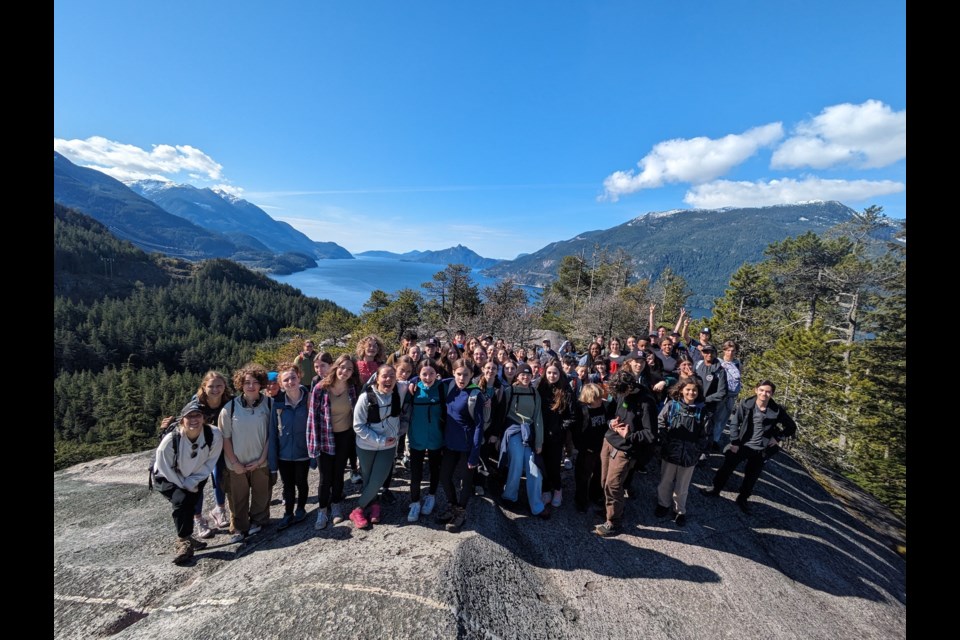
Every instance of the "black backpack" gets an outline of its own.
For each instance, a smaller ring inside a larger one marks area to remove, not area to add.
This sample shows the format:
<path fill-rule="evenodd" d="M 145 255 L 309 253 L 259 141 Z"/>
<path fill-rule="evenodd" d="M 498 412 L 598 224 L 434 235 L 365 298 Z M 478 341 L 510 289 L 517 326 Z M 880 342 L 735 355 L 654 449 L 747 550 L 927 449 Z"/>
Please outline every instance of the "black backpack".
<path fill-rule="evenodd" d="M 366 389 L 365 394 L 368 402 L 367 423 L 372 424 L 381 422 L 379 403 L 372 386 Z M 390 417 L 398 417 L 401 413 L 401 400 L 398 388 L 395 385 L 392 393 Z"/>
<path fill-rule="evenodd" d="M 172 422 L 160 435 L 159 440 L 160 444 L 169 433 L 173 432 L 172 442 L 174 457 L 174 469 L 179 472 L 178 464 L 179 462 L 179 445 L 182 434 L 179 431 L 179 420 Z M 211 425 L 204 423 L 203 428 L 203 433 L 204 441 L 201 447 L 212 447 L 214 439 Z M 148 471 L 148 487 L 152 492 L 155 478 L 154 469 L 155 461 L 150 464 Z"/>

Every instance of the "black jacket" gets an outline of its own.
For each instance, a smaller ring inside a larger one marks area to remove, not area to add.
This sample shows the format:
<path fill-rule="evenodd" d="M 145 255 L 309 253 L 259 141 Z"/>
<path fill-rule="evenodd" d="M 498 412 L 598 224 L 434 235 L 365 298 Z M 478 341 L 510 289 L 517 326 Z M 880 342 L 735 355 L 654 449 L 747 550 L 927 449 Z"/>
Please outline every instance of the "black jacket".
<path fill-rule="evenodd" d="M 658 416 L 659 435 L 661 443 L 661 456 L 663 460 L 683 467 L 695 466 L 701 453 L 705 451 L 712 431 L 708 427 L 712 421 L 712 414 L 702 402 L 698 402 L 693 405 L 688 405 L 676 400 L 668 400 Z"/>
<path fill-rule="evenodd" d="M 791 416 L 772 399 L 768 403 L 766 415 L 762 423 L 763 429 L 762 444 L 765 449 L 772 437 L 778 440 L 796 435 L 797 426 Z M 753 434 L 753 411 L 756 405 L 756 396 L 754 395 L 738 403 L 735 415 L 735 421 L 730 427 L 730 433 L 731 443 L 738 446 L 750 440 Z"/>
<path fill-rule="evenodd" d="M 615 448 L 626 453 L 631 457 L 638 458 L 651 450 L 657 434 L 656 403 L 650 391 L 644 387 L 640 387 L 636 392 L 622 397 L 615 397 L 607 404 L 610 408 L 608 414 L 611 420 L 615 417 L 620 417 L 622 421 L 628 425 L 628 432 L 625 438 L 608 428 L 604 437 Z"/>

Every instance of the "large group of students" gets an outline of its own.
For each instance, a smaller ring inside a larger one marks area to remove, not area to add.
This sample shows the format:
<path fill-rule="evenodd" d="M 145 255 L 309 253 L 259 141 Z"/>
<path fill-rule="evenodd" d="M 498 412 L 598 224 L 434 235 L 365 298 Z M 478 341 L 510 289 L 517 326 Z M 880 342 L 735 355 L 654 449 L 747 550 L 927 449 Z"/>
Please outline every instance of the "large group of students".
<path fill-rule="evenodd" d="M 371 334 L 358 340 L 355 352 L 334 358 L 307 339 L 294 361 L 279 363 L 272 372 L 253 362 L 234 371 L 231 382 L 218 371 L 208 371 L 177 417 L 168 416 L 151 471 L 152 484 L 170 501 L 176 536 L 173 562 L 185 565 L 216 531 L 226 531 L 234 544 L 268 526 L 273 485 L 281 482 L 284 513 L 276 527 L 284 529 L 307 518 L 310 470 L 318 470 L 316 530 L 347 521 L 360 530 L 382 522 L 382 506 L 396 503 L 392 476 L 399 465 L 410 471 L 408 523 L 433 515 L 451 533 L 463 528 L 472 496 L 490 494 L 505 509 L 547 519 L 563 505 L 562 470 L 574 471 L 573 509 L 585 513 L 593 507 L 604 520 L 593 529 L 602 538 L 622 531 L 625 502 L 636 472 L 651 472 L 659 457 L 660 480 L 655 497 L 655 516 L 686 525 L 688 492 L 695 468 L 720 448 L 725 429 L 730 435 L 723 462 L 705 496 L 717 497 L 740 462 L 747 461 L 736 504 L 749 514 L 748 500 L 764 463 L 797 428 L 789 414 L 772 399 L 776 384 L 763 379 L 750 396 L 740 401 L 742 373 L 734 341 L 714 345 L 709 327 L 703 327 L 695 340 L 688 335 L 690 321 L 683 309 L 673 330 L 653 324 L 655 307 L 651 304 L 649 333 L 622 338 L 598 336 L 580 351 L 568 339 L 555 351 L 549 339 L 536 348 L 510 345 L 490 335 L 469 337 L 461 330 L 446 339 L 431 335 L 421 344 L 415 331 L 405 331 L 398 349 L 389 354 L 380 338 Z M 203 489 L 212 477 L 215 506 L 204 516 Z M 348 502 L 347 479 L 360 494 Z"/>

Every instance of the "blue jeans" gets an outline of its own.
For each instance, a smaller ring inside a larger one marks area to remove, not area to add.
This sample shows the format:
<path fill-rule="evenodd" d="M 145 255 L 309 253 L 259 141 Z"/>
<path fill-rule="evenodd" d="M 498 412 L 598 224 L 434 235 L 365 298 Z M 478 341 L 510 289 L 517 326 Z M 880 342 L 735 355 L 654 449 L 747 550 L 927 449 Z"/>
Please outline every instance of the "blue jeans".
<path fill-rule="evenodd" d="M 514 434 L 508 441 L 507 447 L 508 463 L 507 477 L 502 494 L 503 499 L 514 501 L 518 499 L 519 486 L 522 474 L 526 471 L 526 490 L 529 504 L 533 515 L 539 515 L 545 508 L 541 497 L 542 481 L 541 472 L 534 460 L 534 453 L 531 447 L 523 445 L 520 434 Z"/>
<path fill-rule="evenodd" d="M 736 404 L 737 399 L 734 397 L 728 397 L 723 401 L 718 403 L 716 409 L 713 419 L 713 442 L 719 442 L 724 428 Z"/>

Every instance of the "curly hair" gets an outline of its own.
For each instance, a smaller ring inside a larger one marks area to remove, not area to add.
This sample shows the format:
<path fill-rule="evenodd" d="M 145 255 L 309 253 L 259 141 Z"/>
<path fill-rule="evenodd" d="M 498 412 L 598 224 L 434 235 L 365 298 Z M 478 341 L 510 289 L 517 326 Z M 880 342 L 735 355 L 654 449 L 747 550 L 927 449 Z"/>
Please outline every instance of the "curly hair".
<path fill-rule="evenodd" d="M 371 340 L 377 347 L 377 353 L 374 357 L 374 361 L 381 364 L 385 362 L 386 358 L 386 353 L 384 345 L 381 339 L 377 336 L 372 334 L 363 338 L 358 341 L 355 353 L 358 360 L 363 360 L 366 356 L 366 349 Z"/>
<path fill-rule="evenodd" d="M 267 384 L 267 372 L 266 368 L 259 364 L 255 363 L 248 363 L 234 372 L 233 381 L 234 387 L 242 392 L 243 384 L 244 380 L 248 375 L 255 378 L 263 389 Z"/>

